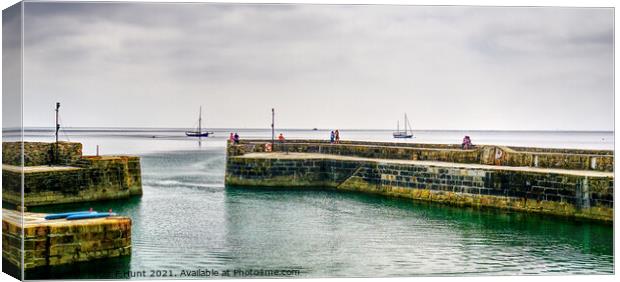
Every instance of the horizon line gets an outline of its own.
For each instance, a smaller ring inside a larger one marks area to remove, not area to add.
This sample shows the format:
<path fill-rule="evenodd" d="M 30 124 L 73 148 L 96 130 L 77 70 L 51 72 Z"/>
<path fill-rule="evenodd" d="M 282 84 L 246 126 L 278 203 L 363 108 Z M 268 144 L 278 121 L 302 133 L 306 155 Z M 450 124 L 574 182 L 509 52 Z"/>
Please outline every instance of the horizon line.
<path fill-rule="evenodd" d="M 589 130 L 577 129 L 412 129 L 412 131 L 495 131 L 518 132 L 609 132 L 614 133 L 614 130 L 596 129 Z M 181 131 L 194 129 L 190 127 L 108 127 L 104 126 L 98 127 L 92 127 L 77 126 L 73 127 L 62 127 L 61 130 L 78 131 L 84 131 L 88 130 L 93 131 L 132 131 L 130 130 L 138 131 L 177 130 Z M 227 131 L 232 129 L 241 130 L 272 130 L 268 127 L 259 128 L 253 127 L 244 128 L 236 127 L 214 127 L 207 130 L 222 131 Z M 276 130 L 306 131 L 319 131 L 334 130 L 336 129 L 324 128 L 296 128 L 276 128 Z M 377 128 L 340 128 L 337 130 L 356 131 L 393 131 L 393 129 Z M 55 130 L 55 127 L 50 127 L 26 126 L 28 127 L 23 127 L 24 131 L 41 130 Z M 3 128 L 3 131 L 14 131 L 19 130 L 22 128 Z"/>

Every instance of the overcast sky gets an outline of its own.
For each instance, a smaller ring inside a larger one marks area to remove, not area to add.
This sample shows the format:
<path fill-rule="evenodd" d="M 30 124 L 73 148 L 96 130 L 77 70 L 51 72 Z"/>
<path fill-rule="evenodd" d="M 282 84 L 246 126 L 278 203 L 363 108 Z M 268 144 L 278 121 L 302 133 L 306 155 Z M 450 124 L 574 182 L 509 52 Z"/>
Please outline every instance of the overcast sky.
<path fill-rule="evenodd" d="M 56 101 L 62 102 L 61 115 L 65 126 L 146 127 L 192 127 L 202 104 L 206 127 L 269 127 L 271 106 L 276 108 L 278 126 L 284 128 L 393 128 L 406 111 L 415 129 L 592 130 L 613 130 L 613 9 L 583 8 L 442 7 L 402 6 L 272 5 L 104 3 L 26 3 L 24 22 L 24 125 L 29 126 L 53 126 L 53 106 Z"/>

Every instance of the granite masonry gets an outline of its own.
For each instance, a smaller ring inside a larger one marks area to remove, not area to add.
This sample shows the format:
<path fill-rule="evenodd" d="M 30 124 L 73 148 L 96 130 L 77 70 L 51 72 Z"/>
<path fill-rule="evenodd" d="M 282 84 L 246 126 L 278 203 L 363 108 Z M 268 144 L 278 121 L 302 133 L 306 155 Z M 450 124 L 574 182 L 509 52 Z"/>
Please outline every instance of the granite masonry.
<path fill-rule="evenodd" d="M 489 207 L 518 211 L 540 213 L 613 222 L 613 151 L 530 148 L 498 146 L 478 146 L 469 150 L 463 150 L 457 145 L 388 143 L 374 142 L 345 142 L 333 144 L 315 140 L 298 140 L 275 144 L 273 152 L 269 152 L 268 140 L 248 140 L 236 145 L 229 144 L 227 151 L 226 184 L 238 186 L 293 187 L 321 187 L 340 190 L 361 192 L 466 206 Z"/>
<path fill-rule="evenodd" d="M 82 156 L 82 144 L 66 142 L 53 143 L 31 142 L 4 142 L 2 156 L 3 202 L 17 206 L 17 210 L 3 209 L 2 228 L 3 260 L 20 269 L 27 269 L 68 264 L 99 259 L 131 255 L 131 218 L 120 216 L 70 221 L 62 219 L 56 220 L 44 220 L 45 214 L 23 212 L 21 207 L 125 198 L 142 194 L 140 159 L 134 156 Z M 13 273 L 16 278 L 21 277 L 20 273 Z"/>
<path fill-rule="evenodd" d="M 3 165 L 2 169 L 3 189 L 3 201 L 17 205 L 21 205 L 22 176 L 23 176 L 24 206 L 31 206 L 66 203 L 126 198 L 135 195 L 142 195 L 140 159 L 134 156 L 82 156 L 82 145 L 78 143 L 60 142 L 56 153 L 56 145 L 52 143 L 30 142 L 23 142 L 24 167 L 20 165 L 21 146 L 20 142 L 4 142 L 3 147 Z"/>
<path fill-rule="evenodd" d="M 131 218 L 120 216 L 92 219 L 70 221 L 65 219 L 49 220 L 44 219 L 45 214 L 22 212 L 11 210 L 3 209 L 2 226 L 3 259 L 20 268 L 29 269 L 40 267 L 61 265 L 104 258 L 123 256 L 131 254 Z M 22 265 L 20 245 L 22 231 L 24 235 L 23 265 Z M 23 218 L 23 229 L 21 222 Z"/>

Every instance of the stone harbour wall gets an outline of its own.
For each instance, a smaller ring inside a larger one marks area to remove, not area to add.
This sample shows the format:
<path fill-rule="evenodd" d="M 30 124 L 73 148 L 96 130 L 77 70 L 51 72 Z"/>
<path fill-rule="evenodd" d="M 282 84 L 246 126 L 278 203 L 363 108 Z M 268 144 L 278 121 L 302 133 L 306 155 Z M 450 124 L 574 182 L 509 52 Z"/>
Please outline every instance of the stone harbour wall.
<path fill-rule="evenodd" d="M 3 201 L 17 205 L 21 205 L 22 177 L 23 176 L 24 206 L 31 206 L 126 198 L 135 195 L 142 195 L 142 190 L 140 158 L 135 156 L 82 156 L 82 145 L 77 143 L 60 142 L 59 151 L 63 161 L 59 164 L 49 165 L 48 152 L 50 148 L 55 148 L 55 143 L 23 142 L 24 150 L 25 166 L 16 165 L 21 147 L 20 142 L 4 142 L 3 147 L 3 167 L 2 171 L 3 189 L 2 195 Z"/>
<path fill-rule="evenodd" d="M 56 155 L 56 147 L 55 143 L 37 142 L 2 142 L 2 162 L 5 164 L 9 164 L 19 166 L 21 165 L 21 147 L 23 143 L 24 166 L 30 166 L 47 165 L 51 164 Z M 82 156 L 82 144 L 73 142 L 58 142 L 58 164 L 72 164 L 78 161 Z"/>
<path fill-rule="evenodd" d="M 252 141 L 228 146 L 225 184 L 231 186 L 301 188 L 319 187 L 347 191 L 353 191 L 459 205 L 500 208 L 506 210 L 538 213 L 613 222 L 613 154 L 609 155 L 607 151 L 593 151 L 587 154 L 582 151 L 575 153 L 561 149 L 557 152 L 544 149 L 530 150 L 536 154 L 525 153 L 500 146 L 485 146 L 470 150 L 454 149 L 454 146 L 432 145 L 427 149 L 408 146 L 372 147 L 356 144 L 346 144 L 338 145 L 315 142 L 294 142 L 276 145 L 274 152 L 266 152 L 263 141 Z M 591 158 L 595 158 L 611 168 L 587 169 Z"/>
<path fill-rule="evenodd" d="M 24 206 L 32 206 L 114 199 L 125 198 L 135 195 L 142 195 L 140 161 L 138 157 L 123 157 L 88 157 L 79 166 L 61 169 L 48 169 L 34 170 L 24 169 Z M 21 171 L 4 167 L 2 175 L 3 183 L 3 201 L 21 206 Z"/>
<path fill-rule="evenodd" d="M 103 157 L 87 156 L 82 158 L 81 162 L 81 166 L 90 169 L 95 169 L 104 171 L 108 173 L 112 172 L 118 174 L 118 186 L 120 190 L 127 189 L 131 195 L 142 195 L 141 167 L 140 158 L 136 156 L 109 156 Z M 112 180 L 111 184 L 117 183 Z"/>
<path fill-rule="evenodd" d="M 24 268 L 29 269 L 46 266 L 52 266 L 87 261 L 104 258 L 123 256 L 131 254 L 131 229 L 132 223 L 130 218 L 119 216 L 96 219 L 69 221 L 63 219 L 47 221 L 43 219 L 43 214 L 24 213 L 27 219 L 24 228 Z M 16 219 L 22 215 L 15 211 L 3 210 L 2 233 L 3 251 L 3 258 L 17 266 L 22 267 L 19 248 L 22 229 Z"/>
<path fill-rule="evenodd" d="M 328 142 L 317 140 L 288 140 L 284 142 L 276 142 L 272 151 L 285 152 L 296 152 L 315 153 L 383 159 L 414 160 L 425 160 L 460 163 L 483 164 L 506 166 L 516 166 L 581 170 L 588 170 L 612 172 L 614 160 L 613 151 L 595 150 L 536 148 L 499 146 L 491 145 L 480 145 L 468 150 L 461 149 L 459 145 L 449 144 L 427 144 L 405 143 L 343 141 L 339 144 L 332 144 Z M 266 152 L 265 144 L 272 142 L 269 140 L 244 140 L 238 145 L 230 145 L 227 149 L 228 156 L 237 156 L 252 152 Z"/>
<path fill-rule="evenodd" d="M 609 221 L 613 221 L 613 177 L 603 176 L 589 176 L 544 172 L 500 170 L 491 168 L 444 167 L 428 165 L 412 164 L 384 163 L 377 161 L 355 161 L 328 159 L 288 159 L 231 157 L 227 162 L 226 175 L 226 185 L 239 186 L 282 187 L 326 187 L 341 190 L 354 191 L 460 205 L 499 208 L 509 210 L 532 212 Z"/>
<path fill-rule="evenodd" d="M 338 189 L 365 192 L 461 205 L 484 207 L 494 207 L 503 209 L 578 217 L 609 221 L 613 221 L 613 179 L 608 177 L 581 176 L 540 172 L 512 171 L 450 167 L 442 167 L 390 164 L 373 164 L 364 166 L 336 188 Z"/>

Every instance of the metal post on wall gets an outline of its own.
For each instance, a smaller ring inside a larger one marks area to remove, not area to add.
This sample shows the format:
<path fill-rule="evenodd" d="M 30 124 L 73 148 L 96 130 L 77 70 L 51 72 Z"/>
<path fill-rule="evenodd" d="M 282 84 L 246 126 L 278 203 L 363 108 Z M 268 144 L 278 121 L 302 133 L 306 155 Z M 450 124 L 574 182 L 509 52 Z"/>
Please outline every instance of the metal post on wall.
<path fill-rule="evenodd" d="M 272 108 L 272 121 L 271 125 L 272 133 L 272 149 L 276 150 L 275 149 L 275 126 L 275 110 L 276 109 Z"/>
<path fill-rule="evenodd" d="M 58 146 L 59 138 L 59 131 L 60 127 L 59 120 L 59 112 L 60 104 L 61 103 L 57 102 L 55 112 L 56 110 L 56 121 L 55 140 L 55 144 L 54 163 L 58 163 L 59 157 L 59 144 Z"/>

